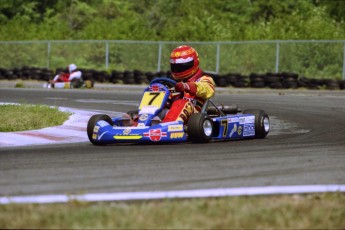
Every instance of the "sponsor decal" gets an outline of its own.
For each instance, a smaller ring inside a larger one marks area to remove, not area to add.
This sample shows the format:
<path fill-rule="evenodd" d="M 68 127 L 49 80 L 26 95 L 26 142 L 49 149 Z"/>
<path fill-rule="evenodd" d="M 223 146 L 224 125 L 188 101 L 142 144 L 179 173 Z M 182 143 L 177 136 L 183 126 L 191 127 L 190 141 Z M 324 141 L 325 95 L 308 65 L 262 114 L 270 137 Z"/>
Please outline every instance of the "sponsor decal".
<path fill-rule="evenodd" d="M 230 133 L 229 137 L 231 138 L 233 135 L 237 130 L 237 124 L 234 124 L 234 126 Z"/>
<path fill-rule="evenodd" d="M 112 137 L 115 139 L 122 140 L 137 140 L 142 138 L 142 136 L 138 135 L 131 135 L 127 136 L 119 135 L 118 136 L 116 135 Z"/>
<path fill-rule="evenodd" d="M 184 132 L 175 132 L 170 134 L 170 138 L 173 139 L 183 138 L 185 134 Z"/>
<path fill-rule="evenodd" d="M 182 54 L 179 52 L 174 52 L 170 55 L 173 57 L 178 57 Z"/>
<path fill-rule="evenodd" d="M 240 135 L 241 137 L 242 133 L 242 126 L 239 126 L 237 131 L 238 135 Z"/>
<path fill-rule="evenodd" d="M 97 140 L 97 134 L 93 134 L 92 137 L 92 139 Z"/>
<path fill-rule="evenodd" d="M 168 127 L 168 131 L 171 132 L 183 131 L 183 125 L 171 125 Z"/>
<path fill-rule="evenodd" d="M 150 137 L 148 138 L 152 141 L 160 141 L 162 137 L 167 137 L 167 132 L 162 132 L 161 129 L 151 129 L 153 130 L 149 130 L 149 132 L 144 133 L 145 138 L 146 137 Z"/>
<path fill-rule="evenodd" d="M 162 89 L 158 86 L 160 85 L 151 85 L 153 86 L 149 87 L 149 90 L 155 92 L 157 92 L 161 90 Z"/>
<path fill-rule="evenodd" d="M 140 122 L 141 121 L 144 121 L 148 119 L 148 114 L 141 114 L 139 117 Z"/>
<path fill-rule="evenodd" d="M 136 130 L 134 129 L 142 130 L 143 128 L 147 128 L 150 126 L 146 126 L 144 125 L 143 127 L 139 127 L 139 123 L 138 126 L 134 126 L 129 128 L 130 127 L 124 127 L 116 126 L 118 127 L 113 127 L 113 130 L 122 130 L 122 131 L 126 129 Z"/>
<path fill-rule="evenodd" d="M 99 131 L 100 127 L 99 126 L 95 126 L 93 132 L 97 132 L 96 133 Z"/>
<path fill-rule="evenodd" d="M 146 105 L 147 106 L 143 106 L 139 113 L 140 114 L 146 114 L 144 113 L 149 114 L 154 114 L 155 112 L 158 108 L 158 106 L 154 106 Z"/>
<path fill-rule="evenodd" d="M 228 123 L 238 123 L 239 122 L 239 118 L 237 117 L 230 117 L 232 118 L 228 118 Z"/>
<path fill-rule="evenodd" d="M 255 116 L 245 116 L 247 117 L 243 117 L 239 118 L 239 123 L 242 124 L 250 124 L 254 123 L 255 119 Z"/>
<path fill-rule="evenodd" d="M 246 124 L 248 125 L 244 125 L 243 130 L 243 136 L 255 136 L 255 129 L 254 125 Z"/>
<path fill-rule="evenodd" d="M 124 135 L 129 135 L 131 131 L 131 129 L 127 128 L 129 129 L 124 129 L 123 132 Z"/>
<path fill-rule="evenodd" d="M 171 55 L 172 58 L 176 57 L 185 56 L 186 56 L 194 52 L 194 49 L 190 48 L 190 49 L 184 51 L 178 52 L 180 51 L 174 52 L 172 52 Z"/>
<path fill-rule="evenodd" d="M 162 126 L 166 126 L 176 124 L 182 124 L 182 121 L 174 121 L 170 122 L 167 122 L 159 124 Z"/>
<path fill-rule="evenodd" d="M 109 125 L 109 123 L 103 120 L 98 121 L 97 123 L 100 127 L 104 127 L 108 125 Z"/>
<path fill-rule="evenodd" d="M 107 131 L 103 132 L 100 136 L 99 134 L 98 139 L 99 141 L 103 136 L 105 134 L 109 132 Z"/>
<path fill-rule="evenodd" d="M 248 124 L 249 123 L 250 124 L 255 123 L 255 116 L 250 116 L 246 117 L 246 123 Z"/>
<path fill-rule="evenodd" d="M 245 117 L 241 117 L 240 119 L 239 117 L 239 124 L 244 124 L 245 122 Z"/>

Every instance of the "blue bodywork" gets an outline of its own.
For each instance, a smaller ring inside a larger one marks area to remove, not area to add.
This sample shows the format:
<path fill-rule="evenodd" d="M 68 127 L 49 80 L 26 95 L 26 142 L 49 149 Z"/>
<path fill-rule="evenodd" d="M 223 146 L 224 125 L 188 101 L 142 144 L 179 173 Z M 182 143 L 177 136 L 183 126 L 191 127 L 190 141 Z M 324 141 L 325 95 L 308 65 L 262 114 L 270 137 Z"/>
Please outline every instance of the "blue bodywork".
<path fill-rule="evenodd" d="M 188 139 L 188 135 L 185 130 L 185 127 L 182 121 L 177 121 L 150 125 L 153 118 L 159 116 L 169 99 L 171 93 L 167 86 L 157 82 L 151 82 L 150 86 L 145 89 L 138 110 L 138 124 L 135 126 L 124 126 L 127 119 L 123 118 L 123 117 L 111 118 L 113 124 L 104 120 L 97 121 L 94 126 L 91 137 L 93 141 L 103 144 L 128 143 L 141 143 L 174 142 L 186 142 Z M 241 139 L 255 136 L 255 116 L 250 114 L 232 114 L 224 115 L 222 116 L 210 116 L 213 122 L 212 140 L 220 140 Z"/>

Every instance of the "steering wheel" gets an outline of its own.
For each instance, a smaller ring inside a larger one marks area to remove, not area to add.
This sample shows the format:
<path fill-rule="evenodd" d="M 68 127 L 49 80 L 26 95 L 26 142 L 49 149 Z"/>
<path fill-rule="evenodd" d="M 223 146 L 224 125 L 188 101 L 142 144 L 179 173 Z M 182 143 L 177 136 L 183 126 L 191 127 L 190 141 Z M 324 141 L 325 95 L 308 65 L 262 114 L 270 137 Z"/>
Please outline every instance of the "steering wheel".
<path fill-rule="evenodd" d="M 175 80 L 165 77 L 159 77 L 161 78 L 156 78 L 151 81 L 150 84 L 157 83 L 158 83 L 162 84 L 166 86 L 170 89 L 174 89 L 175 86 L 177 82 Z"/>

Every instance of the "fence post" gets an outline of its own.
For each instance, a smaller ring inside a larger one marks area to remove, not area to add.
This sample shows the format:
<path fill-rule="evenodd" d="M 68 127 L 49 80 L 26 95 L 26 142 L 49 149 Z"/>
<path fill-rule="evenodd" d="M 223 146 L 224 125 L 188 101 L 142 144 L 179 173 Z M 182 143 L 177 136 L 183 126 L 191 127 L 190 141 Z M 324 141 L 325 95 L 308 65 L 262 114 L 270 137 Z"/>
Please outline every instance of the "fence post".
<path fill-rule="evenodd" d="M 345 41 L 344 43 L 344 52 L 343 65 L 343 80 L 345 80 Z"/>
<path fill-rule="evenodd" d="M 105 64 L 106 70 L 108 70 L 109 64 L 109 43 L 107 40 L 105 46 L 106 50 L 104 51 L 106 51 L 105 56 Z"/>
<path fill-rule="evenodd" d="M 158 59 L 157 68 L 157 72 L 160 72 L 161 68 L 161 62 L 162 48 L 162 44 L 160 41 L 158 49 Z"/>
<path fill-rule="evenodd" d="M 276 57 L 275 70 L 277 74 L 279 71 L 279 58 L 280 48 L 280 44 L 277 40 L 276 47 Z"/>
<path fill-rule="evenodd" d="M 218 42 L 217 47 L 216 62 L 216 73 L 219 74 L 219 69 L 220 55 L 220 45 Z"/>
<path fill-rule="evenodd" d="M 50 66 L 50 62 L 51 48 L 51 41 L 48 41 L 47 44 L 47 68 L 51 67 Z"/>

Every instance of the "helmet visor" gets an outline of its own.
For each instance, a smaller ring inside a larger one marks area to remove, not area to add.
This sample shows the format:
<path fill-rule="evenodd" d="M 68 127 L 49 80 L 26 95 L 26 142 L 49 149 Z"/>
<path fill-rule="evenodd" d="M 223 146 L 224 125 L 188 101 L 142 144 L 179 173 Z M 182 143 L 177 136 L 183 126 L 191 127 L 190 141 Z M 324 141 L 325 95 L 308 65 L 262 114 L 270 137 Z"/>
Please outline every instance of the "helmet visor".
<path fill-rule="evenodd" d="M 180 73 L 190 69 L 194 66 L 194 60 L 191 60 L 191 61 L 183 63 L 170 63 L 171 71 L 173 73 Z"/>

